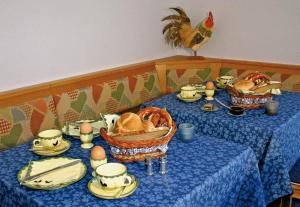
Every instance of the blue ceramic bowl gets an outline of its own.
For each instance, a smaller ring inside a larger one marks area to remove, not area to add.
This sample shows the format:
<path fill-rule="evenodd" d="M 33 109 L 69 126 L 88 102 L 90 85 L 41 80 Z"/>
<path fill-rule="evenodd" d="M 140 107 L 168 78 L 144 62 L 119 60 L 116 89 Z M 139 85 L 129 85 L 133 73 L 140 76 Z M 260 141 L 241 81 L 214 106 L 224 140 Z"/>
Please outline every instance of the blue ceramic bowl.
<path fill-rule="evenodd" d="M 178 128 L 179 130 L 180 135 L 180 139 L 185 142 L 188 142 L 192 141 L 194 134 L 194 128 L 195 128 L 193 124 L 187 123 L 184 123 L 180 124 Z"/>

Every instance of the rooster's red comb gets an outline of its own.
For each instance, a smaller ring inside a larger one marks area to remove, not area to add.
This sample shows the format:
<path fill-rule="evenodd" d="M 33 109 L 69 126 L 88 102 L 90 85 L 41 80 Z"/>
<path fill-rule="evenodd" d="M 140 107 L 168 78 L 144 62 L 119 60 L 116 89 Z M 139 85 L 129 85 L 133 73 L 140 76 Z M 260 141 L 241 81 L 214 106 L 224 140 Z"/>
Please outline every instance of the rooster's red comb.
<path fill-rule="evenodd" d="M 205 22 L 205 26 L 208 28 L 212 28 L 214 24 L 213 17 L 213 15 L 211 11 L 209 11 L 208 17 Z"/>

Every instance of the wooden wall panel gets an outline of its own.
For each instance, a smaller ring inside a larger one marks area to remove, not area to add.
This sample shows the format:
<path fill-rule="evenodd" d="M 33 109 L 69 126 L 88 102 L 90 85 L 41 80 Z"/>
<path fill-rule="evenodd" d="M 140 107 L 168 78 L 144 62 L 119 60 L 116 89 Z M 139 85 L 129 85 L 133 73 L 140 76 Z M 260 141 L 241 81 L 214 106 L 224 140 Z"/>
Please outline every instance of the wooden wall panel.
<path fill-rule="evenodd" d="M 156 69 L 158 73 L 158 76 L 160 80 L 161 91 L 166 94 L 167 90 L 166 76 L 168 70 L 185 69 L 196 69 L 206 67 L 210 67 L 212 70 L 212 78 L 215 79 L 219 74 L 221 68 L 231 68 L 255 71 L 270 71 L 279 73 L 290 74 L 300 74 L 300 65 L 277 64 L 273 63 L 266 63 L 253 61 L 249 61 L 235 60 L 214 58 L 194 57 L 178 56 L 172 59 L 157 61 L 156 64 Z"/>

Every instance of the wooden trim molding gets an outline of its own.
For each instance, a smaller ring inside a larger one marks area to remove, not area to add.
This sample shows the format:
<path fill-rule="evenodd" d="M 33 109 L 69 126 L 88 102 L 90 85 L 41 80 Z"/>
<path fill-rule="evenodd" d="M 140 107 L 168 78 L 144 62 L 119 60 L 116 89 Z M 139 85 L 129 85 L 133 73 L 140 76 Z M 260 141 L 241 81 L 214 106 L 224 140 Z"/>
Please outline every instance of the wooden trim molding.
<path fill-rule="evenodd" d="M 105 81 L 117 79 L 135 74 L 140 74 L 146 72 L 155 70 L 157 71 L 162 93 L 166 93 L 167 81 L 166 74 L 168 70 L 181 69 L 187 68 L 190 69 L 194 69 L 210 67 L 212 71 L 212 78 L 215 79 L 218 75 L 221 68 L 236 68 L 248 70 L 262 70 L 278 72 L 289 74 L 300 74 L 300 65 L 292 65 L 282 64 L 266 63 L 250 61 L 247 61 L 224 59 L 200 57 L 186 56 L 173 56 L 169 57 L 140 63 L 114 68 L 72 77 L 48 82 L 31 86 L 8 91 L 0 92 L 0 107 L 4 107 L 18 104 L 35 99 L 72 90 L 79 88 L 86 87 L 102 81 Z"/>

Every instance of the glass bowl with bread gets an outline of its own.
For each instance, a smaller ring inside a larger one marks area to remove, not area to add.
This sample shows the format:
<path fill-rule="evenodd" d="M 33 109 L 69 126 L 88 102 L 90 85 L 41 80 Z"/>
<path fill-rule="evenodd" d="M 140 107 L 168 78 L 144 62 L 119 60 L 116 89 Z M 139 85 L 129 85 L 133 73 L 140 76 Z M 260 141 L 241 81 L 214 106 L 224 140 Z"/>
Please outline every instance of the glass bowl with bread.
<path fill-rule="evenodd" d="M 281 82 L 272 82 L 270 77 L 268 75 L 258 72 L 254 72 L 249 74 L 245 77 L 235 82 L 232 86 L 228 86 L 227 89 L 230 95 L 232 104 L 237 105 L 243 108 L 250 109 L 254 109 L 259 108 L 264 105 L 268 101 L 272 99 L 271 89 L 281 89 Z"/>
<path fill-rule="evenodd" d="M 118 160 L 124 162 L 143 161 L 147 157 L 157 158 L 165 155 L 167 151 L 169 142 L 176 132 L 176 125 L 167 110 L 156 107 L 146 107 L 135 114 L 130 112 L 124 113 L 116 120 L 112 133 L 108 133 L 106 128 L 101 128 L 100 131 L 101 136 L 105 139 L 110 146 L 110 151 L 113 157 Z"/>

